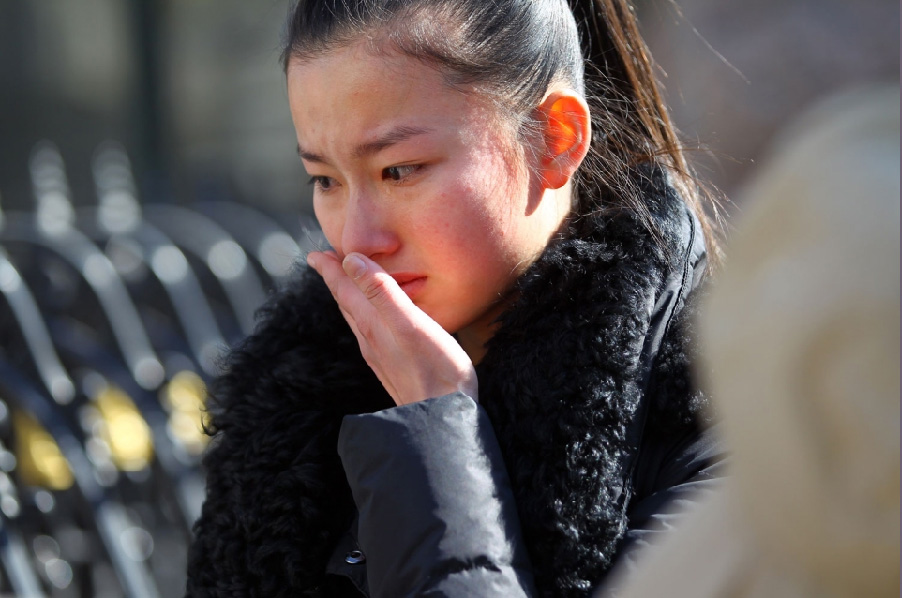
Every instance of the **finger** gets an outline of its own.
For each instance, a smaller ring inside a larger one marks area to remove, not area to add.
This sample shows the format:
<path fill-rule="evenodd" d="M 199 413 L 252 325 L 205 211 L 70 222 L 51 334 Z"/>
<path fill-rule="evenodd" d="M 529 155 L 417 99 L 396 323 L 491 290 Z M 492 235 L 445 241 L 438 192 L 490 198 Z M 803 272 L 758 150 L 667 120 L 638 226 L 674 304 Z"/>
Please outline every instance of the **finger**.
<path fill-rule="evenodd" d="M 346 311 L 340 308 L 341 313 L 349 325 L 357 340 L 363 358 L 395 402 L 399 404 L 399 395 L 391 379 L 385 376 L 382 371 L 380 362 L 376 359 L 372 359 L 372 352 L 370 340 L 361 333 L 353 317 Z"/>
<path fill-rule="evenodd" d="M 339 306 L 340 311 L 345 320 L 348 324 L 357 339 L 362 351 L 364 350 L 364 345 L 366 341 L 365 337 L 361 333 L 354 318 L 344 309 Z"/>
<path fill-rule="evenodd" d="M 398 335 L 403 335 L 411 329 L 412 321 L 425 317 L 400 289 L 395 280 L 388 275 L 374 262 L 367 260 L 367 273 L 379 277 L 384 277 L 387 290 L 384 302 L 377 298 L 374 304 L 358 286 L 358 282 L 363 283 L 359 270 L 351 270 L 352 274 L 358 274 L 358 281 L 353 281 L 343 268 L 336 255 L 322 254 L 313 257 L 311 265 L 320 272 L 344 317 L 349 324 L 358 341 L 364 356 L 375 356 L 395 346 Z M 393 302 L 398 299 L 399 305 Z"/>
<path fill-rule="evenodd" d="M 342 268 L 341 262 L 334 253 L 317 253 L 308 254 L 308 263 L 320 274 L 339 306 L 357 318 L 363 317 L 367 312 L 372 313 L 375 309 L 360 292 L 356 285 L 348 276 Z"/>
<path fill-rule="evenodd" d="M 342 267 L 344 271 L 371 304 L 384 315 L 393 318 L 398 314 L 398 310 L 414 306 L 407 295 L 403 292 L 395 280 L 382 269 L 377 263 L 358 253 L 349 253 L 342 262 Z"/>
<path fill-rule="evenodd" d="M 417 309 L 408 296 L 401 290 L 396 281 L 381 268 L 378 264 L 359 253 L 350 253 L 342 262 L 334 252 L 311 252 L 308 256 L 308 264 L 321 275 L 340 306 L 351 313 L 359 322 L 366 315 L 371 315 L 374 308 L 384 320 L 397 324 L 410 318 Z"/>
<path fill-rule="evenodd" d="M 330 261 L 340 261 L 334 251 L 312 251 L 307 254 L 306 259 L 307 265 L 314 269 L 318 274 L 323 275 L 323 268 L 326 263 Z"/>

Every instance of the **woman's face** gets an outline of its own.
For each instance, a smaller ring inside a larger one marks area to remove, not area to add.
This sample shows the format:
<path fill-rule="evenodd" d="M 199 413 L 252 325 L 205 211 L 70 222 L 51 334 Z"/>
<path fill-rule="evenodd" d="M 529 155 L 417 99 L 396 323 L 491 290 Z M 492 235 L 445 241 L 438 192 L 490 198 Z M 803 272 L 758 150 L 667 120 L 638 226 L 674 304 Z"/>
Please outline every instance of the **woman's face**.
<path fill-rule="evenodd" d="M 413 302 L 450 333 L 485 336 L 517 277 L 535 260 L 567 213 L 558 203 L 542 200 L 546 192 L 527 166 L 527 155 L 508 125 L 503 124 L 477 95 L 463 93 L 447 86 L 437 71 L 412 58 L 396 55 L 376 55 L 357 43 L 306 61 L 291 60 L 287 74 L 289 100 L 302 161 L 314 184 L 314 210 L 327 239 L 340 257 L 355 251 L 368 256 L 394 277 Z"/>

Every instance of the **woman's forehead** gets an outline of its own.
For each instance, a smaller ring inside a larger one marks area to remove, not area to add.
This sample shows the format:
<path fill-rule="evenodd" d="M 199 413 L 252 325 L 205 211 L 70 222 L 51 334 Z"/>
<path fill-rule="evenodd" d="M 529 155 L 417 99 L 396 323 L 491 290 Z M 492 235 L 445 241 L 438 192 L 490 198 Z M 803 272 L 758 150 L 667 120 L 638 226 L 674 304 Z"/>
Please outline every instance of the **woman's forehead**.
<path fill-rule="evenodd" d="M 375 51 L 366 42 L 358 42 L 345 46 L 334 48 L 315 57 L 291 60 L 286 71 L 291 94 L 293 80 L 302 83 L 294 89 L 304 96 L 324 94 L 335 99 L 354 98 L 372 98 L 377 94 L 384 96 L 391 93 L 395 102 L 400 102 L 411 94 L 432 101 L 450 101 L 460 100 L 459 96 L 469 96 L 471 91 L 449 85 L 441 70 L 423 61 L 395 51 Z"/>
<path fill-rule="evenodd" d="M 288 91 L 292 115 L 302 150 L 317 151 L 306 145 L 337 136 L 354 145 L 357 153 L 366 152 L 368 146 L 384 144 L 397 139 L 437 132 L 450 128 L 485 126 L 485 106 L 471 95 L 448 86 L 439 72 L 417 60 L 397 54 L 375 54 L 357 45 L 332 51 L 316 58 L 290 62 L 287 73 Z"/>

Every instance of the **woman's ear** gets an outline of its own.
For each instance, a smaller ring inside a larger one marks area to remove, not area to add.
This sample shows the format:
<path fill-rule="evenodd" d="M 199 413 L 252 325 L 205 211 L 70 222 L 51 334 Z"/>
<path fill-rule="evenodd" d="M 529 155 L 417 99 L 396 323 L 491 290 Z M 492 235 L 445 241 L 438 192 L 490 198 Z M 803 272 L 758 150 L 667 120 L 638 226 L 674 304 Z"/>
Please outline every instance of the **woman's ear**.
<path fill-rule="evenodd" d="M 576 171 L 587 154 L 591 143 L 591 119 L 588 105 L 582 97 L 571 89 L 557 89 L 548 94 L 539 106 L 537 111 L 543 134 L 544 149 L 540 162 L 540 166 L 543 184 L 546 188 L 555 189 L 563 187 Z"/>

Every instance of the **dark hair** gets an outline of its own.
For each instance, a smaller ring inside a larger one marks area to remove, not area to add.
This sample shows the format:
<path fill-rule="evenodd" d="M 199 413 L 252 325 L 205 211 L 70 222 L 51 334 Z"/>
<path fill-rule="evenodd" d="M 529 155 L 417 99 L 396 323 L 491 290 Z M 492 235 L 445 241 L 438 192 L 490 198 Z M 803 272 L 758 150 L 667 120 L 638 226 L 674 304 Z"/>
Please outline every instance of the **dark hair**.
<path fill-rule="evenodd" d="M 573 217 L 578 228 L 580 216 L 603 210 L 631 210 L 655 237 L 660 237 L 635 181 L 635 166 L 652 162 L 666 169 L 672 181 L 701 222 L 711 261 L 716 264 L 719 253 L 714 228 L 704 209 L 697 181 L 687 164 L 655 79 L 650 54 L 640 34 L 633 10 L 626 0 L 449 0 L 299 0 L 291 12 L 282 60 L 284 70 L 292 58 L 308 58 L 348 44 L 364 36 L 374 42 L 374 49 L 386 46 L 437 67 L 452 86 L 474 86 L 496 99 L 506 112 L 525 124 L 554 81 L 569 85 L 585 96 L 592 115 L 593 135 L 590 151 L 574 178 L 575 200 Z"/>

